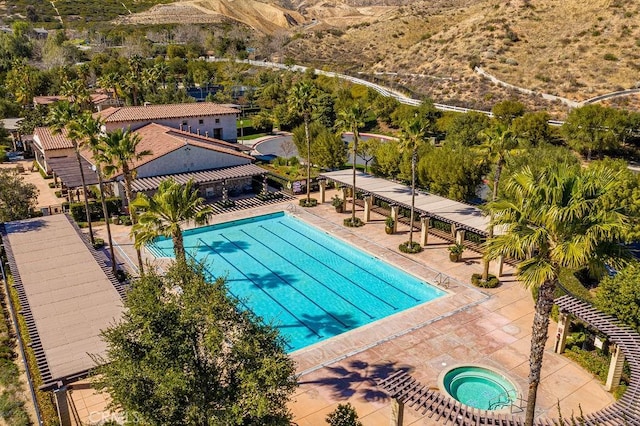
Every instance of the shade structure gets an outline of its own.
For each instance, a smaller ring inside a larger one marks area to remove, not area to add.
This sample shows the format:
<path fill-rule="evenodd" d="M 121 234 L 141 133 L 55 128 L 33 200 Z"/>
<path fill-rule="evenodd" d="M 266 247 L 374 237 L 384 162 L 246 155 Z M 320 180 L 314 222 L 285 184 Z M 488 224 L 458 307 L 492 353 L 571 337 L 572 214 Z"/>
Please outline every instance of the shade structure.
<path fill-rule="evenodd" d="M 67 188 L 72 189 L 82 187 L 82 180 L 78 163 L 76 157 L 61 157 L 48 159 L 47 162 L 57 177 Z M 81 156 L 81 162 L 84 173 L 85 181 L 86 185 L 96 185 L 99 183 L 97 173 L 92 168 L 92 164 Z"/>

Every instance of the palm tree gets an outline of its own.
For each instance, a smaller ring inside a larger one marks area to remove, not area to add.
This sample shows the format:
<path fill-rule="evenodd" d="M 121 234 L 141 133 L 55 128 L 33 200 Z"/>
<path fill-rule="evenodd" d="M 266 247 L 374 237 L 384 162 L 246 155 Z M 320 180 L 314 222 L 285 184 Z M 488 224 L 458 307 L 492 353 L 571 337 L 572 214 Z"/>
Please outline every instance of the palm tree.
<path fill-rule="evenodd" d="M 517 148 L 518 144 L 518 140 L 512 130 L 501 124 L 497 125 L 480 132 L 480 136 L 485 139 L 485 142 L 477 148 L 484 156 L 489 161 L 495 164 L 495 169 L 492 196 L 492 201 L 496 201 L 498 196 L 499 184 L 503 167 L 505 165 L 507 156 Z M 485 257 L 483 261 L 483 269 L 482 280 L 487 282 L 489 273 L 489 260 Z M 488 239 L 492 238 L 494 234 L 494 228 L 490 225 L 488 231 Z"/>
<path fill-rule="evenodd" d="M 192 187 L 194 181 L 190 180 L 183 186 L 170 178 L 161 182 L 156 193 L 151 197 L 141 193 L 132 203 L 132 207 L 141 212 L 137 223 L 132 228 L 132 234 L 135 240 L 135 244 L 138 249 L 144 244 L 152 241 L 159 236 L 171 237 L 173 242 L 176 260 L 185 262 L 186 258 L 182 232 L 182 223 L 201 225 L 207 223 L 209 216 L 214 212 L 210 206 L 203 207 L 204 199 L 198 195 L 198 191 Z"/>
<path fill-rule="evenodd" d="M 80 111 L 77 105 L 64 101 L 54 103 L 49 112 L 49 120 L 50 126 L 54 134 L 66 133 L 66 137 L 71 141 L 75 152 L 80 173 L 83 192 L 86 217 L 89 229 L 90 241 L 93 246 L 95 243 L 88 201 L 88 192 L 81 158 L 79 142 L 84 139 L 85 135 L 80 124 Z"/>
<path fill-rule="evenodd" d="M 353 168 L 352 166 L 353 174 L 352 181 L 353 193 L 352 202 L 353 202 L 351 222 L 355 225 L 356 195 L 356 158 L 360 136 L 359 135 L 359 129 L 364 127 L 367 111 L 360 102 L 353 102 L 352 103 L 338 111 L 338 119 L 336 126 L 342 131 L 349 131 L 353 133 L 352 153 L 353 155 Z"/>
<path fill-rule="evenodd" d="M 109 90 L 113 91 L 113 95 L 116 102 L 120 101 L 119 100 L 117 91 L 118 87 L 117 87 L 120 80 L 119 73 L 113 72 L 101 76 L 97 81 L 99 86 L 103 89 L 108 91 Z"/>
<path fill-rule="evenodd" d="M 117 129 L 115 131 L 109 132 L 101 138 L 97 149 L 99 154 L 97 158 L 104 166 L 104 171 L 106 176 L 111 176 L 120 171 L 123 177 L 125 194 L 129 208 L 129 213 L 132 224 L 136 224 L 136 217 L 135 210 L 130 206 L 133 200 L 132 189 L 132 183 L 135 177 L 134 163 L 153 153 L 148 150 L 138 151 L 137 147 L 141 140 L 140 136 L 127 130 Z M 141 273 L 143 273 L 143 266 L 142 257 L 139 248 L 136 249 L 138 264 Z"/>
<path fill-rule="evenodd" d="M 413 226 L 414 220 L 415 198 L 416 166 L 417 163 L 418 149 L 424 142 L 428 125 L 428 121 L 424 118 L 416 115 L 413 119 L 404 122 L 400 140 L 400 150 L 403 152 L 410 152 L 411 156 L 411 192 L 412 196 L 410 214 L 410 229 L 408 246 L 411 250 L 413 247 Z"/>
<path fill-rule="evenodd" d="M 93 158 L 96 163 L 94 167 L 98 177 L 100 194 L 103 213 L 105 220 L 107 234 L 110 253 L 110 257 L 113 275 L 117 275 L 117 266 L 115 256 L 107 206 L 104 192 L 103 177 L 103 165 L 100 160 L 99 149 L 100 135 L 102 131 L 102 123 L 99 119 L 95 119 L 90 113 L 85 113 L 80 117 L 79 122 L 80 131 L 85 138 L 84 142 L 92 152 Z"/>
<path fill-rule="evenodd" d="M 292 113 L 296 114 L 302 117 L 304 123 L 305 133 L 305 139 L 307 147 L 307 206 L 310 202 L 310 185 L 311 163 L 311 140 L 309 128 L 311 121 L 311 116 L 315 107 L 315 100 L 317 95 L 315 86 L 311 81 L 305 80 L 297 83 L 291 87 L 287 100 L 289 109 Z"/>
<path fill-rule="evenodd" d="M 506 186 L 504 199 L 490 202 L 489 209 L 492 219 L 491 226 L 500 226 L 504 232 L 488 241 L 486 246 L 489 258 L 494 259 L 501 255 L 518 259 L 517 276 L 525 287 L 538 290 L 531 341 L 529 382 L 525 425 L 532 426 L 544 350 L 548 332 L 549 318 L 557 285 L 560 268 L 576 268 L 588 266 L 594 274 L 604 274 L 605 261 L 617 266 L 624 261 L 625 250 L 620 244 L 630 226 L 627 217 L 619 212 L 606 207 L 606 199 L 616 187 L 619 175 L 606 167 L 591 167 L 584 170 L 577 166 L 558 165 L 554 169 L 534 172 L 528 167 L 513 175 Z"/>

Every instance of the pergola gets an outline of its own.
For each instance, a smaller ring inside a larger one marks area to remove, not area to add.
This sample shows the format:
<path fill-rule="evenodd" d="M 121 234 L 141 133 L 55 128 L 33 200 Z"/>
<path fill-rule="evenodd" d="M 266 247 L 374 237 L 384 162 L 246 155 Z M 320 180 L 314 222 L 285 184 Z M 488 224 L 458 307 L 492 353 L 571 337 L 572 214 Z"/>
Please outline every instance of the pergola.
<path fill-rule="evenodd" d="M 607 425 L 625 425 L 636 426 L 640 425 L 640 335 L 634 330 L 618 323 L 615 318 L 599 311 L 587 303 L 566 295 L 555 300 L 555 304 L 559 307 L 561 313 L 556 337 L 555 352 L 563 353 L 570 316 L 574 316 L 607 335 L 613 344 L 612 358 L 605 387 L 609 390 L 618 385 L 626 356 L 631 370 L 630 384 L 620 399 L 604 409 L 588 414 L 574 422 L 568 419 L 552 420 L 545 418 L 536 418 L 534 424 L 538 426 L 581 424 L 586 426 Z M 520 426 L 524 424 L 523 418 L 509 413 L 501 413 L 469 407 L 438 391 L 423 385 L 404 371 L 400 370 L 380 381 L 378 385 L 387 392 L 392 399 L 391 410 L 391 425 L 402 426 L 405 405 L 425 414 L 443 424 L 462 425 L 493 425 Z"/>
<path fill-rule="evenodd" d="M 76 157 L 60 157 L 49 159 L 48 163 L 54 175 L 54 182 L 60 181 L 69 191 L 82 187 L 82 178 Z M 97 185 L 99 182 L 97 174 L 92 168 L 92 165 L 83 157 L 81 157 L 81 162 L 83 169 L 86 186 Z M 69 200 L 71 201 L 71 194 L 69 194 Z"/>

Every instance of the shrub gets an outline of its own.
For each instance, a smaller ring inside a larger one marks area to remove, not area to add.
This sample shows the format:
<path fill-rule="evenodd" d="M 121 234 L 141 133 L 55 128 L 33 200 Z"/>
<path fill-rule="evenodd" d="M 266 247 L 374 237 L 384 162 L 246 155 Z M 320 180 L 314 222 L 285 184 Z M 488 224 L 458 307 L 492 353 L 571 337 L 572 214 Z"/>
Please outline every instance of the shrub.
<path fill-rule="evenodd" d="M 452 254 L 461 255 L 464 251 L 465 247 L 461 244 L 455 244 L 453 245 L 448 247 L 448 249 Z"/>
<path fill-rule="evenodd" d="M 338 195 L 334 195 L 332 198 L 331 202 L 332 206 L 337 208 L 343 206 L 344 204 L 344 200 L 339 197 Z"/>
<path fill-rule="evenodd" d="M 93 245 L 94 249 L 99 249 L 105 246 L 105 244 L 104 239 L 100 238 L 94 238 L 94 243 Z"/>
<path fill-rule="evenodd" d="M 360 227 L 364 225 L 364 223 L 360 218 L 356 217 L 354 219 L 350 218 L 345 218 L 343 222 L 344 226 L 349 227 Z"/>
<path fill-rule="evenodd" d="M 584 350 L 576 346 L 574 346 L 565 352 L 565 356 L 579 364 L 579 365 L 599 378 L 601 382 L 605 382 L 608 373 L 609 361 L 608 357 L 595 351 L 590 351 Z"/>
<path fill-rule="evenodd" d="M 68 207 L 73 218 L 76 222 L 85 221 L 86 217 L 84 202 L 79 203 L 71 203 Z M 104 218 L 101 201 L 89 201 L 89 208 L 92 221 L 105 219 Z M 107 208 L 107 212 L 110 217 L 120 212 L 122 204 L 122 200 L 118 198 L 110 198 L 105 200 Z"/>
<path fill-rule="evenodd" d="M 474 273 L 471 278 L 472 284 L 478 287 L 483 288 L 495 288 L 500 284 L 499 279 L 495 275 L 489 274 L 487 281 L 482 280 L 482 274 Z"/>
<path fill-rule="evenodd" d="M 132 224 L 132 222 L 130 216 L 126 215 L 120 215 L 119 218 L 121 223 L 126 226 L 131 226 Z"/>
<path fill-rule="evenodd" d="M 339 404 L 335 411 L 329 414 L 326 418 L 326 422 L 331 426 L 362 426 L 362 423 L 358 420 L 358 416 L 356 411 L 354 407 L 349 403 L 345 404 Z"/>
<path fill-rule="evenodd" d="M 399 250 L 404 253 L 413 254 L 421 252 L 423 250 L 421 245 L 417 242 L 411 242 L 407 241 L 402 243 L 399 246 Z"/>
<path fill-rule="evenodd" d="M 615 55 L 610 53 L 606 53 L 604 56 L 604 59 L 608 61 L 618 61 L 618 59 Z"/>
<path fill-rule="evenodd" d="M 48 187 L 53 189 L 53 188 L 57 187 L 56 186 L 55 182 L 49 182 L 48 185 Z"/>
<path fill-rule="evenodd" d="M 394 219 L 391 217 L 387 217 L 385 220 L 385 226 L 389 228 L 393 228 L 395 223 Z"/>
<path fill-rule="evenodd" d="M 302 198 L 301 200 L 300 198 L 299 205 L 302 207 L 316 207 L 317 205 L 317 199 L 313 198 L 308 199 L 306 198 Z"/>

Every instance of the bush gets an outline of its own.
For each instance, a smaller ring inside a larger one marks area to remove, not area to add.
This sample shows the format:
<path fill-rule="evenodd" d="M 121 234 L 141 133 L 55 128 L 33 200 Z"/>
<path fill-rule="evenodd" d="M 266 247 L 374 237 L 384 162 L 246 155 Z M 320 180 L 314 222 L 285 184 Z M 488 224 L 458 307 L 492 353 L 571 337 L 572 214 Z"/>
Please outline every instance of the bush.
<path fill-rule="evenodd" d="M 356 217 L 354 218 L 345 218 L 343 222 L 344 226 L 349 227 L 360 227 L 364 225 L 364 223 L 360 218 Z"/>
<path fill-rule="evenodd" d="M 71 215 L 76 222 L 86 221 L 86 216 L 84 202 L 79 203 L 70 203 L 69 208 Z M 103 213 L 101 201 L 94 201 L 89 201 L 89 208 L 92 222 L 105 219 Z M 122 200 L 119 198 L 110 198 L 105 200 L 109 217 L 117 214 L 120 212 L 122 205 Z"/>
<path fill-rule="evenodd" d="M 477 287 L 484 288 L 496 288 L 500 283 L 498 278 L 494 274 L 489 274 L 487 281 L 482 280 L 482 274 L 474 273 L 471 278 L 471 283 Z"/>
<path fill-rule="evenodd" d="M 399 250 L 404 253 L 413 254 L 421 252 L 423 250 L 421 245 L 417 242 L 411 242 L 411 244 L 407 241 L 402 243 L 399 246 Z"/>
<path fill-rule="evenodd" d="M 358 420 L 358 416 L 356 411 L 354 407 L 349 403 L 345 404 L 339 404 L 335 411 L 329 414 L 326 418 L 326 422 L 331 426 L 362 426 L 362 423 Z"/>
<path fill-rule="evenodd" d="M 317 199 L 313 198 L 311 198 L 307 200 L 307 198 L 302 198 L 304 199 L 300 199 L 299 204 L 302 207 L 313 207 L 317 206 Z"/>
<path fill-rule="evenodd" d="M 94 238 L 94 242 L 93 247 L 95 249 L 99 249 L 104 247 L 105 245 L 104 239 L 100 238 Z"/>
<path fill-rule="evenodd" d="M 126 226 L 131 226 L 132 224 L 132 222 L 130 216 L 126 215 L 120 215 L 119 218 L 121 223 Z"/>
<path fill-rule="evenodd" d="M 608 61 L 618 61 L 618 59 L 615 55 L 610 53 L 606 53 L 604 56 L 604 59 Z"/>
<path fill-rule="evenodd" d="M 565 351 L 565 356 L 577 363 L 582 367 L 599 378 L 603 384 L 606 380 L 609 364 L 609 358 L 606 356 L 595 351 L 590 351 L 584 350 L 576 346 L 572 346 L 569 350 Z"/>
<path fill-rule="evenodd" d="M 53 188 L 57 187 L 56 186 L 55 182 L 49 182 L 48 185 L 48 187 L 53 189 Z"/>

